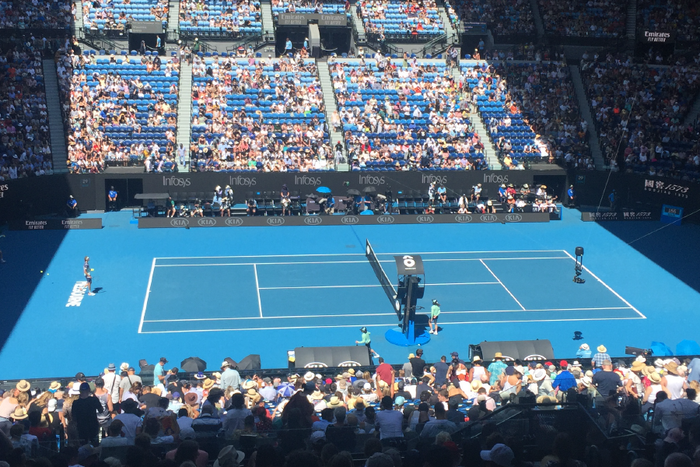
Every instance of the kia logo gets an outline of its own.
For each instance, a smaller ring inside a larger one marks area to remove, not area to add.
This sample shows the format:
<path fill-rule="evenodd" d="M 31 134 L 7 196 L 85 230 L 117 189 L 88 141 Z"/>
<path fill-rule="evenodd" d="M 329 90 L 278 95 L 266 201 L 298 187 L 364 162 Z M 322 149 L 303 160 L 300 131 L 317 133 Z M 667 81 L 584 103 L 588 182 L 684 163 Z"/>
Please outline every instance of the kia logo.
<path fill-rule="evenodd" d="M 357 224 L 359 221 L 359 217 L 350 215 L 346 215 L 341 218 L 341 223 L 346 224 Z"/>
<path fill-rule="evenodd" d="M 211 218 L 203 218 L 198 220 L 198 225 L 203 226 L 212 226 L 216 225 L 216 220 Z"/>
<path fill-rule="evenodd" d="M 244 224 L 243 219 L 237 217 L 231 218 L 230 217 L 225 220 L 225 224 L 229 226 L 239 226 Z"/>
<path fill-rule="evenodd" d="M 505 216 L 505 221 L 510 222 L 519 222 L 523 220 L 522 216 L 523 215 L 510 213 Z"/>
<path fill-rule="evenodd" d="M 282 225 L 285 223 L 285 219 L 282 217 L 271 217 L 267 219 L 267 224 L 270 225 Z"/>
<path fill-rule="evenodd" d="M 381 215 L 377 217 L 377 222 L 380 224 L 390 224 L 394 223 L 394 217 L 389 215 Z"/>
<path fill-rule="evenodd" d="M 417 222 L 422 223 L 431 223 L 434 221 L 434 217 L 430 215 L 418 215 L 416 218 Z"/>
<path fill-rule="evenodd" d="M 468 215 L 460 214 L 462 215 L 455 215 L 455 221 L 459 223 L 468 223 L 472 222 L 472 216 Z"/>
<path fill-rule="evenodd" d="M 480 220 L 483 222 L 485 222 L 489 223 L 498 221 L 498 217 L 494 214 L 485 214 L 480 216 Z"/>
<path fill-rule="evenodd" d="M 176 219 L 172 219 L 169 224 L 174 227 L 185 227 L 189 226 L 189 220 L 180 218 Z"/>
<path fill-rule="evenodd" d="M 304 219 L 304 223 L 308 225 L 318 225 L 322 224 L 323 220 L 322 218 L 314 216 L 315 217 L 307 217 Z"/>

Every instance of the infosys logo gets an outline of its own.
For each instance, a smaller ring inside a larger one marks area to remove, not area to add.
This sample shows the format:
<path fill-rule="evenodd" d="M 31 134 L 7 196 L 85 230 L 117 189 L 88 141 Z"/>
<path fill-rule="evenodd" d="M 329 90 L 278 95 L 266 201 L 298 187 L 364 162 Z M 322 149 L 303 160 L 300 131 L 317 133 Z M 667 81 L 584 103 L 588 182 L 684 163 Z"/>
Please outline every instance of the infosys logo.
<path fill-rule="evenodd" d="M 163 175 L 163 186 L 182 187 L 188 187 L 191 185 L 191 181 L 189 178 L 172 176 L 168 177 Z"/>
<path fill-rule="evenodd" d="M 282 225 L 285 223 L 285 219 L 282 217 L 271 217 L 267 219 L 267 224 L 270 225 L 276 226 L 277 225 Z"/>
<path fill-rule="evenodd" d="M 430 215 L 420 215 L 416 216 L 416 221 L 423 224 L 431 223 L 434 221 L 434 217 Z"/>
<path fill-rule="evenodd" d="M 257 181 L 255 177 L 247 177 L 239 175 L 240 176 L 229 176 L 229 183 L 230 185 L 251 187 L 256 185 Z"/>
<path fill-rule="evenodd" d="M 427 174 L 423 174 L 421 177 L 421 183 L 426 184 L 435 183 L 439 185 L 443 184 L 443 185 L 447 183 L 448 177 L 446 176 L 440 176 Z"/>
<path fill-rule="evenodd" d="M 178 218 L 176 219 L 172 219 L 169 224 L 173 227 L 185 227 L 189 226 L 189 219 Z"/>
<path fill-rule="evenodd" d="M 244 224 L 243 219 L 235 217 L 232 218 L 230 217 L 225 220 L 225 224 L 228 226 L 239 226 Z"/>
<path fill-rule="evenodd" d="M 341 223 L 346 224 L 350 224 L 350 225 L 359 223 L 359 216 L 347 215 L 341 218 Z"/>
<path fill-rule="evenodd" d="M 488 174 L 484 174 L 483 184 L 484 183 L 495 183 L 499 184 L 508 183 L 508 175 Z"/>
<path fill-rule="evenodd" d="M 471 215 L 461 214 L 457 214 L 459 215 L 455 215 L 455 221 L 459 223 L 468 223 L 472 222 L 472 217 Z"/>
<path fill-rule="evenodd" d="M 323 223 L 323 219 L 319 217 L 315 216 L 311 217 L 307 217 L 304 219 L 304 223 L 308 225 L 319 225 Z"/>
<path fill-rule="evenodd" d="M 387 215 L 381 215 L 376 218 L 378 224 L 393 224 L 395 220 L 393 216 Z"/>
<path fill-rule="evenodd" d="M 519 214 L 510 213 L 505 216 L 505 221 L 508 222 L 521 222 L 523 218 L 521 214 Z"/>
<path fill-rule="evenodd" d="M 294 184 L 297 185 L 313 186 L 317 186 L 321 184 L 321 177 L 315 177 L 304 175 L 298 176 L 294 175 Z"/>
<path fill-rule="evenodd" d="M 494 214 L 484 214 L 480 216 L 480 221 L 490 223 L 498 221 L 498 217 Z"/>
<path fill-rule="evenodd" d="M 386 182 L 385 177 L 368 174 L 369 175 L 359 175 L 359 185 L 384 185 Z"/>
<path fill-rule="evenodd" d="M 198 225 L 201 226 L 215 226 L 216 224 L 216 220 L 211 218 L 203 218 L 198 220 Z"/>

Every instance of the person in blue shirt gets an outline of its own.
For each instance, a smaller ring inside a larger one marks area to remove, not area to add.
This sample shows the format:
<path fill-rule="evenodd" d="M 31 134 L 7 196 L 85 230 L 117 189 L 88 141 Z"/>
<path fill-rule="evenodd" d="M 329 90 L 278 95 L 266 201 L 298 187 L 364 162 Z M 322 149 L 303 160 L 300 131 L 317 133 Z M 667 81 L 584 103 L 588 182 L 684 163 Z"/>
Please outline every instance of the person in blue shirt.
<path fill-rule="evenodd" d="M 67 216 L 70 217 L 78 217 L 79 213 L 78 207 L 78 203 L 77 202 L 72 195 L 69 195 L 69 198 L 66 204 L 67 208 Z"/>
<path fill-rule="evenodd" d="M 285 53 L 291 53 L 293 48 L 293 46 L 291 41 L 288 37 L 286 40 L 285 47 Z"/>
<path fill-rule="evenodd" d="M 584 343 L 579 348 L 576 353 L 576 356 L 580 358 L 585 359 L 591 358 L 592 354 L 592 352 L 590 349 L 589 345 Z"/>
<path fill-rule="evenodd" d="M 160 49 L 162 44 L 162 41 L 160 36 L 157 36 L 156 45 L 156 49 Z"/>
<path fill-rule="evenodd" d="M 568 202 L 569 201 L 568 207 L 571 208 L 575 207 L 576 202 L 576 196 L 573 185 L 570 185 L 569 189 L 567 191 Z"/>
<path fill-rule="evenodd" d="M 565 392 L 569 389 L 577 385 L 576 381 L 572 373 L 568 371 L 569 365 L 563 367 L 561 372 L 557 375 L 552 384 L 552 386 L 555 390 L 555 395 L 561 392 Z"/>
<path fill-rule="evenodd" d="M 507 188 L 505 184 L 502 184 L 499 188 L 498 192 L 499 196 L 499 199 L 500 203 L 504 203 L 506 199 L 507 195 Z"/>
<path fill-rule="evenodd" d="M 614 188 L 608 197 L 611 211 L 615 211 L 617 210 L 618 198 L 617 193 L 615 189 Z"/>
<path fill-rule="evenodd" d="M 109 191 L 108 194 L 108 210 L 111 211 L 116 211 L 117 209 L 117 201 L 118 193 L 115 191 L 114 186 L 111 186 Z"/>
<path fill-rule="evenodd" d="M 308 50 L 309 47 L 308 38 L 305 38 L 304 42 L 304 46 L 303 47 Z"/>
<path fill-rule="evenodd" d="M 437 192 L 439 199 L 440 204 L 444 204 L 447 203 L 447 195 L 446 188 L 445 186 L 441 184 L 437 190 Z"/>

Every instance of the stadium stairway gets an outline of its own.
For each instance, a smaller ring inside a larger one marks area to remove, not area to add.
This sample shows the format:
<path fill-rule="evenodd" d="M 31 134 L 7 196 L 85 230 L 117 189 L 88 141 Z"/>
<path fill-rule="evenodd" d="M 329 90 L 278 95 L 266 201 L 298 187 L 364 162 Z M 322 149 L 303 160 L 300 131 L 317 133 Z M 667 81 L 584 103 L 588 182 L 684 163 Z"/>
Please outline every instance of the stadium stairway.
<path fill-rule="evenodd" d="M 67 153 L 65 130 L 62 115 L 57 76 L 56 66 L 53 59 L 44 59 L 42 63 L 46 96 L 50 135 L 52 154 L 52 164 L 54 168 L 54 173 L 66 173 L 68 170 L 66 162 L 68 158 Z"/>
<path fill-rule="evenodd" d="M 180 163 L 179 156 L 177 161 L 179 172 L 189 171 L 189 148 L 191 136 L 192 95 L 192 65 L 185 61 L 181 63 L 178 100 L 177 133 L 177 147 L 179 148 L 181 143 L 187 150 L 186 163 L 184 166 Z"/>
<path fill-rule="evenodd" d="M 626 38 L 630 41 L 634 41 L 636 33 L 637 4 L 637 0 L 630 0 L 628 4 L 627 16 L 626 27 Z"/>
<path fill-rule="evenodd" d="M 329 129 L 331 143 L 333 147 L 339 142 L 344 145 L 343 133 L 335 130 L 331 123 L 331 118 L 333 114 L 337 109 L 335 95 L 328 65 L 326 62 L 317 61 L 318 69 L 319 79 L 323 92 L 324 102 L 326 110 L 326 119 Z M 349 164 L 345 163 L 338 163 L 335 167 L 337 171 L 349 171 Z M 347 154 L 344 146 L 343 154 L 347 159 Z"/>
<path fill-rule="evenodd" d="M 494 170 L 501 170 L 502 166 L 498 160 L 497 153 L 495 146 L 491 138 L 489 133 L 484 125 L 480 114 L 470 112 L 469 117 L 475 131 L 479 135 L 484 146 L 484 152 L 489 169 Z M 461 80 L 460 70 L 459 67 L 455 67 L 452 71 L 453 76 L 457 81 Z"/>
<path fill-rule="evenodd" d="M 447 34 L 448 41 L 453 37 L 457 37 L 457 33 L 451 23 L 449 16 L 446 11 L 444 5 L 438 6 L 438 9 L 440 18 L 443 22 L 446 36 Z"/>
<path fill-rule="evenodd" d="M 360 43 L 366 42 L 366 31 L 362 19 L 358 14 L 357 9 L 358 4 L 354 2 L 351 6 L 351 18 L 357 32 L 357 36 L 356 41 Z"/>
<path fill-rule="evenodd" d="M 84 26 L 83 22 L 82 1 L 80 0 L 76 0 L 75 2 L 75 6 L 76 12 L 74 21 L 75 31 L 83 31 L 83 26 Z"/>
<path fill-rule="evenodd" d="M 683 122 L 684 126 L 693 125 L 700 115 L 700 94 L 699 92 L 693 103 L 689 112 Z"/>
<path fill-rule="evenodd" d="M 581 114 L 588 124 L 588 128 L 589 136 L 588 140 L 595 165 L 598 170 L 603 170 L 605 167 L 605 161 L 601 150 L 596 127 L 582 80 L 578 65 L 569 65 L 571 76 L 575 91 L 581 111 Z"/>
<path fill-rule="evenodd" d="M 261 18 L 262 30 L 263 34 L 270 33 L 274 33 L 274 21 L 272 11 L 271 4 L 269 0 L 263 0 L 261 3 Z"/>
<path fill-rule="evenodd" d="M 545 32 L 541 15 L 540 14 L 539 6 L 537 0 L 530 0 L 531 8 L 533 12 L 533 18 L 536 28 L 537 34 L 539 38 L 543 38 L 545 36 Z"/>
<path fill-rule="evenodd" d="M 168 21 L 167 32 L 169 37 L 176 37 L 179 29 L 179 20 L 180 0 L 170 0 L 169 3 Z"/>

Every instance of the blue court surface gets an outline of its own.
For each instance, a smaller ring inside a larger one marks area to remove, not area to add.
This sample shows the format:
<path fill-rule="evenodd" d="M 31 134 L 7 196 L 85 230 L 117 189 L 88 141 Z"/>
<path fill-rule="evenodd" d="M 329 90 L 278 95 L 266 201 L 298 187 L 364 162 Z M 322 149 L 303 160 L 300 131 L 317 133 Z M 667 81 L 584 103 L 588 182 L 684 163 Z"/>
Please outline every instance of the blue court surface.
<path fill-rule="evenodd" d="M 551 339 L 557 358 L 571 357 L 583 341 L 593 347 L 604 343 L 612 355 L 623 355 L 625 345 L 648 348 L 652 341 L 661 341 L 673 348 L 682 339 L 696 339 L 698 292 L 599 224 L 580 222 L 578 211 L 567 211 L 563 221 L 539 224 L 421 225 L 290 227 L 138 230 L 126 212 L 103 214 L 103 230 L 59 232 L 5 232 L 0 245 L 8 262 L 0 266 L 8 336 L 0 353 L 0 378 L 67 376 L 79 371 L 96 375 L 110 362 L 136 364 L 142 357 L 152 363 L 164 355 L 175 365 L 188 356 L 201 356 L 213 371 L 226 356 L 239 360 L 252 352 L 260 354 L 264 368 L 286 367 L 286 351 L 299 346 L 352 345 L 360 336 L 359 328 L 366 325 L 372 333 L 373 348 L 391 362 L 400 363 L 414 350 L 388 344 L 383 333 L 397 324 L 396 316 L 364 253 L 365 238 L 370 240 L 388 277 L 396 283 L 395 255 L 421 254 L 426 271 L 426 295 L 418 304 L 426 314 L 433 297 L 442 302 L 441 331 L 423 348 L 429 362 L 455 350 L 466 356 L 468 345 L 487 340 Z M 645 232 L 653 232 L 645 241 L 672 242 L 676 234 L 694 225 L 654 231 L 660 223 L 642 222 Z M 90 255 L 97 296 L 81 296 L 82 258 Z M 585 247 L 583 284 L 573 283 L 575 246 Z M 575 330 L 583 333 L 582 341 L 572 340 Z"/>

